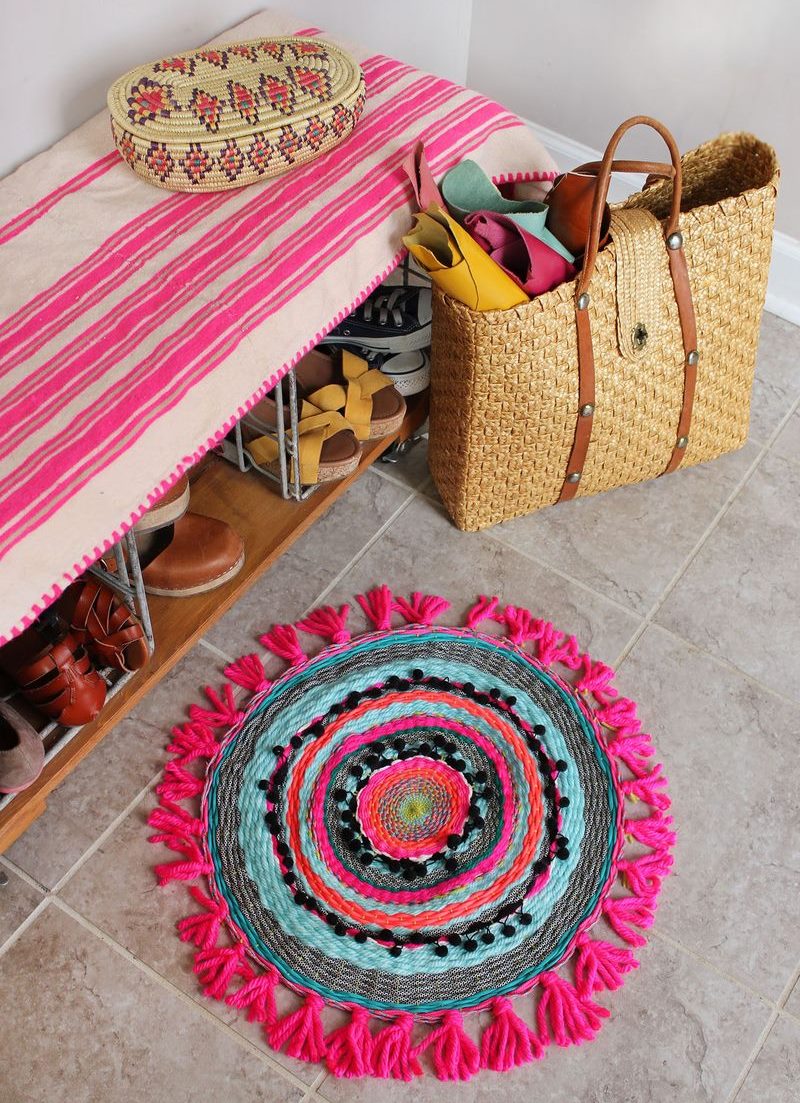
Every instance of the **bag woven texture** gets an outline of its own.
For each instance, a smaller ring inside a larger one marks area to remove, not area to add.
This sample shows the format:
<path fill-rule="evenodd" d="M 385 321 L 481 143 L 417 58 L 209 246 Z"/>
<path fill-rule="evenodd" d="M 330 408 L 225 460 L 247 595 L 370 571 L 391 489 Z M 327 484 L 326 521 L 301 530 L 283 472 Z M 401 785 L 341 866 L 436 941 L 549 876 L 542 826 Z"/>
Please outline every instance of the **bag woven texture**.
<path fill-rule="evenodd" d="M 576 398 L 579 383 L 575 306 L 576 280 L 509 310 L 478 313 L 436 291 L 434 297 L 429 463 L 438 491 L 457 526 L 471 532 L 536 510 L 559 500 L 576 430 Z M 680 466 L 698 464 L 740 447 L 746 440 L 760 320 L 766 291 L 779 172 L 775 150 L 750 134 L 725 134 L 684 155 L 680 222 L 697 325 L 699 363 L 689 442 Z M 663 232 L 668 216 L 673 182 L 663 179 L 612 208 L 612 241 L 597 255 L 588 307 L 596 372 L 596 402 L 591 439 L 577 494 L 582 497 L 663 474 L 674 448 L 684 391 L 685 354 Z M 640 348 L 635 329 L 642 322 L 649 338 Z"/>
<path fill-rule="evenodd" d="M 176 55 L 130 71 L 115 82 L 107 93 L 113 138 L 122 157 L 138 175 L 150 183 L 169 190 L 204 192 L 226 190 L 280 174 L 328 152 L 350 134 L 362 113 L 365 101 L 365 82 L 360 66 L 336 45 L 314 38 L 289 37 L 256 39 Z"/>

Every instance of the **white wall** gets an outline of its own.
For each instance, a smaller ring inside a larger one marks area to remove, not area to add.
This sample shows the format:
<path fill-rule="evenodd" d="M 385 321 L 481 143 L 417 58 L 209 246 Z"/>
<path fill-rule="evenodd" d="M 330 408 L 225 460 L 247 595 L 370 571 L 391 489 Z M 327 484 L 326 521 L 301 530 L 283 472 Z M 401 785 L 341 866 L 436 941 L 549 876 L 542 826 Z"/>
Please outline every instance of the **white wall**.
<path fill-rule="evenodd" d="M 3 63 L 0 67 L 0 102 L 5 104 L 0 149 L 0 177 L 61 137 L 104 107 L 107 88 L 117 76 L 141 62 L 199 45 L 270 4 L 256 0 L 113 0 L 0 0 L 0 40 L 3 44 Z M 403 0 L 401 8 L 360 0 L 339 0 L 334 4 L 319 0 L 284 0 L 280 10 L 297 14 L 301 23 L 318 26 L 464 84 L 469 46 L 471 3 L 460 0 Z"/>
<path fill-rule="evenodd" d="M 602 148 L 618 123 L 632 114 L 653 114 L 669 126 L 684 151 L 726 130 L 750 130 L 776 146 L 782 166 L 782 186 L 776 226 L 791 236 L 800 239 L 800 5 L 794 0 L 637 0 L 573 0 L 569 3 L 533 3 L 528 0 L 474 0 L 468 83 L 538 123 L 591 147 Z M 657 138 L 630 136 L 623 148 L 636 156 L 661 155 Z"/>

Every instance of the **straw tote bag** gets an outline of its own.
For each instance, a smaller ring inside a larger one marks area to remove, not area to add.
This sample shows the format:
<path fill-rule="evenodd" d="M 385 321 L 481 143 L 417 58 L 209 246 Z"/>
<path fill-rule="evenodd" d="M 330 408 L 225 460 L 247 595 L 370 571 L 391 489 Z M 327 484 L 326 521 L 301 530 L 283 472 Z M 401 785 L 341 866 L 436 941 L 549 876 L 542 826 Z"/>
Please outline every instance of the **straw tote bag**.
<path fill-rule="evenodd" d="M 558 502 L 659 476 L 739 448 L 746 439 L 760 319 L 766 291 L 779 172 L 774 149 L 749 134 L 725 134 L 681 157 L 670 131 L 655 119 L 638 116 L 624 122 L 612 136 L 601 162 L 581 167 L 597 176 L 589 239 L 581 272 L 574 280 L 509 310 L 477 312 L 435 290 L 433 327 L 429 463 L 438 490 L 455 523 L 464 530 L 477 530 Z M 613 160 L 622 134 L 639 123 L 655 128 L 669 147 L 671 165 Z M 611 171 L 649 173 L 645 189 L 611 209 L 611 242 L 598 248 Z"/>

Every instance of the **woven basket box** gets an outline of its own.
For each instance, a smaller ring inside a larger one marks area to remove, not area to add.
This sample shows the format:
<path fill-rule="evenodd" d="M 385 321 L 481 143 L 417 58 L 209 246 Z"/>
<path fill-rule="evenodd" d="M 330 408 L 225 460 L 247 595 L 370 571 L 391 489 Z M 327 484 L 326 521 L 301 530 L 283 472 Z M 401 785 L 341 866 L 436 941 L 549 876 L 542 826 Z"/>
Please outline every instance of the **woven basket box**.
<path fill-rule="evenodd" d="M 366 103 L 364 76 L 358 64 L 335 45 L 315 38 L 288 37 L 251 40 L 206 48 L 166 58 L 130 71 L 113 84 L 108 94 L 112 133 L 120 155 L 141 178 L 164 189 L 183 191 L 217 191 L 243 186 L 284 172 L 324 154 L 350 135 Z"/>

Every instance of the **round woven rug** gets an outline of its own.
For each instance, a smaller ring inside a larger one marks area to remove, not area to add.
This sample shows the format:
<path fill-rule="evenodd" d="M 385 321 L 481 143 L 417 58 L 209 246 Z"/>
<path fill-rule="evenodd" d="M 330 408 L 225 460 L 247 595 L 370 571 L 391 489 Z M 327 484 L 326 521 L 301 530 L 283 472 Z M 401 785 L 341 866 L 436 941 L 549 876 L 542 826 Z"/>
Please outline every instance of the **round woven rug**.
<path fill-rule="evenodd" d="M 289 664 L 285 673 L 271 684 L 257 655 L 246 656 L 225 670 L 231 681 L 219 694 L 207 688 L 210 707 L 192 706 L 190 722 L 175 729 L 152 824 L 179 859 L 155 867 L 159 882 L 197 881 L 189 890 L 199 909 L 178 923 L 180 938 L 197 946 L 195 967 L 204 991 L 263 1023 L 269 1044 L 297 1058 L 325 1063 L 335 1075 L 411 1078 L 430 1068 L 442 1079 L 466 1079 L 483 1067 L 503 1071 L 540 1057 L 548 1042 L 567 1045 L 592 1039 L 609 1011 L 594 996 L 617 987 L 637 963 L 631 947 L 643 945 L 674 844 L 665 779 L 631 701 L 615 693 L 610 668 L 582 653 L 576 641 L 526 610 L 481 597 L 460 628 L 432 623 L 450 607 L 442 598 L 416 593 L 406 600 L 381 587 L 357 598 L 373 629 L 353 638 L 347 628 L 349 606 L 319 608 L 296 625 L 276 625 L 260 641 Z M 327 642 L 313 658 L 303 649 L 298 631 Z M 301 997 L 279 1014 L 276 986 L 286 987 Z"/>

